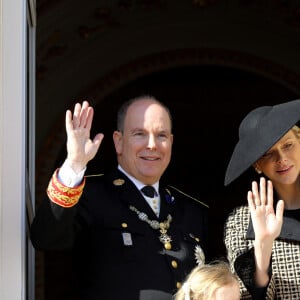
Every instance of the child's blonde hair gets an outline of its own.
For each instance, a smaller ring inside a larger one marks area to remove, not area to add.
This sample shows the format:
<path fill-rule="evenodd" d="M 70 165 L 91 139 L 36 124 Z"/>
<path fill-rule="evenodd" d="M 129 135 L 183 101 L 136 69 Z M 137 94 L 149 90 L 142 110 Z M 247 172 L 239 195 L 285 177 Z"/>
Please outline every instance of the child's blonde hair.
<path fill-rule="evenodd" d="M 207 300 L 211 299 L 218 288 L 235 283 L 239 285 L 238 279 L 237 275 L 233 274 L 230 268 L 229 264 L 224 261 L 216 261 L 209 264 L 205 264 L 200 266 L 195 267 L 189 274 L 181 288 L 178 291 L 175 296 L 175 300 Z"/>

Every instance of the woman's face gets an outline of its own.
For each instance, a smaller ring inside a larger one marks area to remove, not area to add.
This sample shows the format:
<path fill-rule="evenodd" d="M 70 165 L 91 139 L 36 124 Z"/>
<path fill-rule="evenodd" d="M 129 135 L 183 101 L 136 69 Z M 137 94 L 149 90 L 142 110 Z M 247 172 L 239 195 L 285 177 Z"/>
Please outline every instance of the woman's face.
<path fill-rule="evenodd" d="M 299 137 L 294 130 L 290 130 L 271 148 L 256 162 L 255 167 L 259 169 L 270 179 L 275 183 L 286 184 L 291 184 L 295 183 L 298 178 L 300 169 L 300 141 Z"/>
<path fill-rule="evenodd" d="M 213 300 L 239 300 L 240 298 L 240 292 L 239 285 L 237 282 L 233 282 L 233 283 L 226 285 L 217 289 L 214 295 Z"/>

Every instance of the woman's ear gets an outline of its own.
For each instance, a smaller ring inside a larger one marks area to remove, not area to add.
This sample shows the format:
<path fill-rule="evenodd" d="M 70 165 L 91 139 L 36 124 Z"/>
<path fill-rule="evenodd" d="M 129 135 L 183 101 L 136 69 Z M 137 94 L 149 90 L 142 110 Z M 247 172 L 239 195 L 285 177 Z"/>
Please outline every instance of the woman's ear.
<path fill-rule="evenodd" d="M 300 128 L 296 125 L 295 124 L 292 128 L 292 130 L 298 139 L 300 139 Z"/>
<path fill-rule="evenodd" d="M 119 131 L 114 131 L 113 134 L 113 139 L 115 147 L 116 152 L 117 154 L 121 154 L 122 152 L 123 141 L 122 137 L 123 137 L 121 132 Z"/>
<path fill-rule="evenodd" d="M 296 135 L 299 139 L 300 137 L 300 129 L 297 125 L 296 128 L 297 127 L 296 131 Z"/>
<path fill-rule="evenodd" d="M 261 169 L 260 169 L 258 164 L 256 162 L 253 166 L 253 167 L 258 174 L 261 174 L 262 173 Z"/>

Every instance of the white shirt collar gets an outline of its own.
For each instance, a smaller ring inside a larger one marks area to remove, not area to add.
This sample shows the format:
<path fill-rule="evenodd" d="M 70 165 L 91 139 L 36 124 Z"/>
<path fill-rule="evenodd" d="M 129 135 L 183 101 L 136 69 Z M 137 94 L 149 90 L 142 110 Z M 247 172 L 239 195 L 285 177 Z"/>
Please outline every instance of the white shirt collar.
<path fill-rule="evenodd" d="M 127 173 L 120 165 L 118 165 L 118 169 L 126 175 L 135 185 L 138 189 L 139 190 L 145 186 L 145 184 L 141 182 L 132 176 Z M 152 185 L 155 189 L 158 195 L 159 195 L 159 181 L 155 182 L 157 183 L 152 184 Z"/>

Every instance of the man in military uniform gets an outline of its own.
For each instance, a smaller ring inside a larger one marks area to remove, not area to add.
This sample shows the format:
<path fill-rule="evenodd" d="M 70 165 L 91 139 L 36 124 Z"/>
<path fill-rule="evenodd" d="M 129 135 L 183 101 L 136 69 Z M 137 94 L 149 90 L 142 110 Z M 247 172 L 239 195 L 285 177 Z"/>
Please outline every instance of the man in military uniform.
<path fill-rule="evenodd" d="M 78 272 L 78 293 L 83 300 L 103 299 L 107 300 L 126 299 L 134 300 L 139 299 L 171 299 L 187 275 L 195 265 L 203 263 L 207 237 L 207 209 L 206 205 L 175 188 L 162 183 L 160 179 L 170 161 L 173 140 L 171 115 L 167 107 L 151 96 L 143 96 L 131 100 L 123 104 L 118 113 L 118 130 L 112 133 L 119 166 L 108 175 L 92 177 L 84 176 L 88 162 L 93 159 L 104 137 L 100 132 L 91 140 L 90 133 L 93 117 L 93 109 L 86 100 L 81 104 L 77 103 L 73 113 L 68 110 L 66 114 L 67 148 L 67 157 L 64 163 L 52 176 L 47 191 L 48 196 L 38 209 L 31 228 L 31 238 L 35 248 L 41 250 L 55 250 L 72 249 L 75 255 L 75 265 Z"/>

